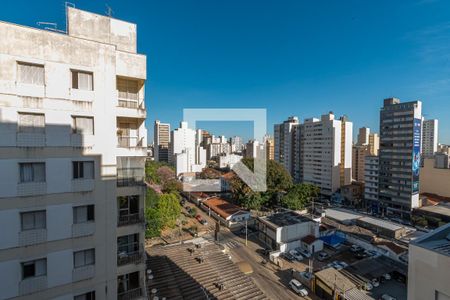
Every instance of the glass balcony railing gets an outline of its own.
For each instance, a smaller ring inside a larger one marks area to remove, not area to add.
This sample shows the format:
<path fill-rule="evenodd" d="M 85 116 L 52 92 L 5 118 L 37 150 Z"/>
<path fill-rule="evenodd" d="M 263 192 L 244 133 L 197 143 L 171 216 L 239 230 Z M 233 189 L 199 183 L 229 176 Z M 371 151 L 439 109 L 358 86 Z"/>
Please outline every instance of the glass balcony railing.
<path fill-rule="evenodd" d="M 117 186 L 121 187 L 124 186 L 137 186 L 144 185 L 144 169 L 142 168 L 118 168 L 117 171 Z"/>
<path fill-rule="evenodd" d="M 118 216 L 118 225 L 119 227 L 124 226 L 143 223 L 145 222 L 144 213 L 144 212 L 145 211 L 141 210 L 140 211 L 136 213 L 132 213 Z"/>

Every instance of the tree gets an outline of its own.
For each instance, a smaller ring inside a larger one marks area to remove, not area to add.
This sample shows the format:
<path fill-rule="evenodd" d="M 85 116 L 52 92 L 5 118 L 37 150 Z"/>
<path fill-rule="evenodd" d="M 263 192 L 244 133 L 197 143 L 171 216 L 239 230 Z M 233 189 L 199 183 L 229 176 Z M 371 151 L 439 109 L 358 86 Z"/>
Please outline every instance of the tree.
<path fill-rule="evenodd" d="M 252 209 L 258 209 L 263 205 L 274 206 L 279 204 L 279 195 L 289 189 L 292 185 L 292 178 L 282 165 L 272 160 L 268 160 L 266 166 L 266 176 L 267 192 L 255 192 L 236 175 L 230 179 L 230 186 L 233 197 L 238 203 L 244 207 Z M 254 159 L 245 158 L 241 162 L 251 170 L 254 171 Z"/>
<path fill-rule="evenodd" d="M 173 169 L 167 166 L 160 166 L 156 171 L 156 173 L 160 183 L 163 185 L 168 181 L 176 179 L 175 172 Z"/>
<path fill-rule="evenodd" d="M 163 183 L 162 190 L 165 193 L 176 193 L 178 194 L 182 189 L 182 183 L 175 179 L 171 179 Z"/>
<path fill-rule="evenodd" d="M 318 196 L 320 192 L 320 188 L 311 184 L 301 183 L 303 184 L 297 184 L 291 187 L 286 194 L 282 196 L 281 200 L 281 204 L 283 207 L 295 210 L 301 210 L 306 208 L 310 203 L 312 199 Z"/>
<path fill-rule="evenodd" d="M 162 194 L 159 198 L 158 205 L 157 207 L 161 216 L 160 215 L 164 227 L 168 227 L 172 228 L 176 225 L 176 221 L 178 217 L 181 213 L 180 196 L 174 193 L 168 194 Z"/>
<path fill-rule="evenodd" d="M 181 215 L 180 195 L 176 193 L 173 193 L 158 195 L 154 190 L 149 188 L 146 195 L 146 201 L 145 216 L 147 225 L 146 234 L 146 238 L 151 238 L 160 236 L 162 230 L 167 227 L 175 227 L 177 218 Z"/>
<path fill-rule="evenodd" d="M 148 163 L 147 161 L 145 168 L 146 180 L 151 183 L 157 184 L 161 184 L 161 181 L 160 174 L 158 174 L 158 170 L 163 167 L 166 168 L 170 169 L 173 173 L 174 174 L 175 172 L 173 167 L 164 162 L 149 161 Z"/>

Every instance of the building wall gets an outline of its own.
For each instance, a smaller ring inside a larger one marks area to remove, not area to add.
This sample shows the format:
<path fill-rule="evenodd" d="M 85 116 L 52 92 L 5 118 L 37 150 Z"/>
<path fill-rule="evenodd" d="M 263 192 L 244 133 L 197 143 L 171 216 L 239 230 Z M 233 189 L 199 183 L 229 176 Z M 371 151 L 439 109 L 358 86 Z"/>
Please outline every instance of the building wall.
<path fill-rule="evenodd" d="M 146 147 L 118 147 L 118 124 L 121 119 L 131 120 L 137 124 L 136 132 L 142 139 L 142 145 L 146 145 L 145 112 L 143 101 L 143 85 L 140 91 L 137 110 L 120 106 L 116 86 L 118 76 L 130 78 L 143 84 L 146 78 L 146 57 L 136 53 L 136 28 L 133 24 L 85 12 L 68 7 L 69 35 L 0 22 L 0 35 L 6 38 L 0 45 L 0 145 L 0 222 L 3 228 L 0 246 L 0 298 L 35 299 L 69 298 L 88 291 L 96 291 L 96 299 L 117 299 L 117 276 L 124 272 L 139 271 L 143 281 L 145 265 L 141 264 L 129 266 L 125 269 L 117 266 L 117 236 L 138 233 L 142 242 L 145 234 L 142 226 L 117 227 L 118 213 L 117 196 L 136 194 L 140 196 L 140 207 L 143 208 L 145 192 L 143 188 L 129 187 L 117 187 L 117 163 L 119 157 L 145 157 Z M 18 62 L 44 65 L 44 85 L 23 84 L 18 78 Z M 45 162 L 45 181 L 38 183 L 19 183 L 19 163 Z M 24 133 L 18 131 L 18 116 L 20 112 L 44 114 L 45 124 L 43 133 Z M 32 282 L 22 279 L 21 263 L 38 258 L 47 258 L 47 275 Z M 27 232 L 21 229 L 20 213 L 35 210 L 46 210 L 46 228 Z M 95 248 L 95 265 L 84 274 L 76 275 L 73 266 L 73 251 Z M 88 204 L 95 205 L 95 221 L 80 229 L 73 221 L 73 207 Z M 86 160 L 94 162 L 94 179 L 73 180 L 72 161 Z M 72 88 L 71 70 L 93 72 L 93 91 Z M 73 116 L 93 117 L 94 133 L 89 135 L 73 133 Z"/>
<path fill-rule="evenodd" d="M 428 193 L 435 194 L 446 197 L 450 197 L 450 169 L 439 169 L 434 167 L 434 159 L 424 159 L 424 165 L 421 169 L 420 186 L 420 193 Z"/>
<path fill-rule="evenodd" d="M 450 286 L 448 283 L 448 271 L 450 268 L 450 256 L 440 254 L 412 244 L 409 247 L 408 272 L 408 300 L 423 299 L 448 299 L 450 296 Z M 437 297 L 437 293 L 441 293 L 440 297 Z"/>
<path fill-rule="evenodd" d="M 433 156 L 436 151 L 437 153 L 438 147 L 439 138 L 438 125 L 438 121 L 437 119 L 433 119 L 431 120 L 424 120 L 423 123 L 423 133 L 422 148 L 423 156 L 429 158 Z"/>

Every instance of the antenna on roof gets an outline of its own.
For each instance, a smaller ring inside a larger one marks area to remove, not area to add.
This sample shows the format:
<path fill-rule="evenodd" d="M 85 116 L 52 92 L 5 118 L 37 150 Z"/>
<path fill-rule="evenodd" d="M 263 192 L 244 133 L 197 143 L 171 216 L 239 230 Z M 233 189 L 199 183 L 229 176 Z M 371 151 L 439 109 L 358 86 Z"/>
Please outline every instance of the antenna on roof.
<path fill-rule="evenodd" d="M 114 12 L 111 7 L 107 4 L 105 4 L 106 8 L 105 14 L 106 12 L 107 16 L 112 17 L 112 15 Z"/>

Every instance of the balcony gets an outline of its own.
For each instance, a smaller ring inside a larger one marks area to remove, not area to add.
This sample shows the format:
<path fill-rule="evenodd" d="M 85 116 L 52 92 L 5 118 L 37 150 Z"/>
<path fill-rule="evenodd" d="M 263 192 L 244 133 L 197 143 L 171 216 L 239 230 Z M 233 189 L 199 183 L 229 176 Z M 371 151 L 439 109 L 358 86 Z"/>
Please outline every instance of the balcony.
<path fill-rule="evenodd" d="M 141 224 L 145 223 L 144 211 L 142 210 L 141 210 L 137 213 L 131 214 L 118 216 L 118 227 L 131 225 L 136 224 Z"/>
<path fill-rule="evenodd" d="M 35 229 L 31 230 L 26 230 L 19 232 L 19 246 L 27 246 L 46 242 L 47 240 L 47 229 Z"/>
<path fill-rule="evenodd" d="M 141 186 L 145 185 L 144 180 L 144 169 L 142 168 L 118 168 L 117 171 L 117 186 L 119 187 L 132 186 Z"/>
<path fill-rule="evenodd" d="M 75 282 L 92 278 L 95 276 L 95 265 L 87 265 L 89 266 L 78 267 L 80 268 L 75 268 L 72 272 L 72 282 Z"/>
<path fill-rule="evenodd" d="M 72 237 L 76 238 L 77 237 L 87 236 L 92 235 L 95 233 L 95 222 L 84 222 L 86 223 L 81 223 L 73 224 L 72 227 Z"/>
<path fill-rule="evenodd" d="M 125 148 L 136 148 L 143 147 L 143 143 L 144 139 L 143 137 L 131 136 L 117 136 L 118 140 L 118 147 Z"/>
<path fill-rule="evenodd" d="M 143 263 L 144 259 L 144 248 L 141 244 L 138 251 L 126 253 L 127 252 L 118 253 L 117 258 L 117 264 L 118 266 L 122 266 L 130 264 L 139 264 Z"/>
<path fill-rule="evenodd" d="M 130 300 L 139 298 L 143 296 L 142 291 L 142 290 L 139 286 L 138 288 L 132 289 L 129 290 L 124 292 L 118 293 L 118 300 Z"/>
<path fill-rule="evenodd" d="M 47 276 L 38 276 L 36 277 L 32 277 L 24 279 L 19 283 L 19 295 L 22 295 L 21 296 L 37 292 L 42 290 L 47 289 Z"/>

